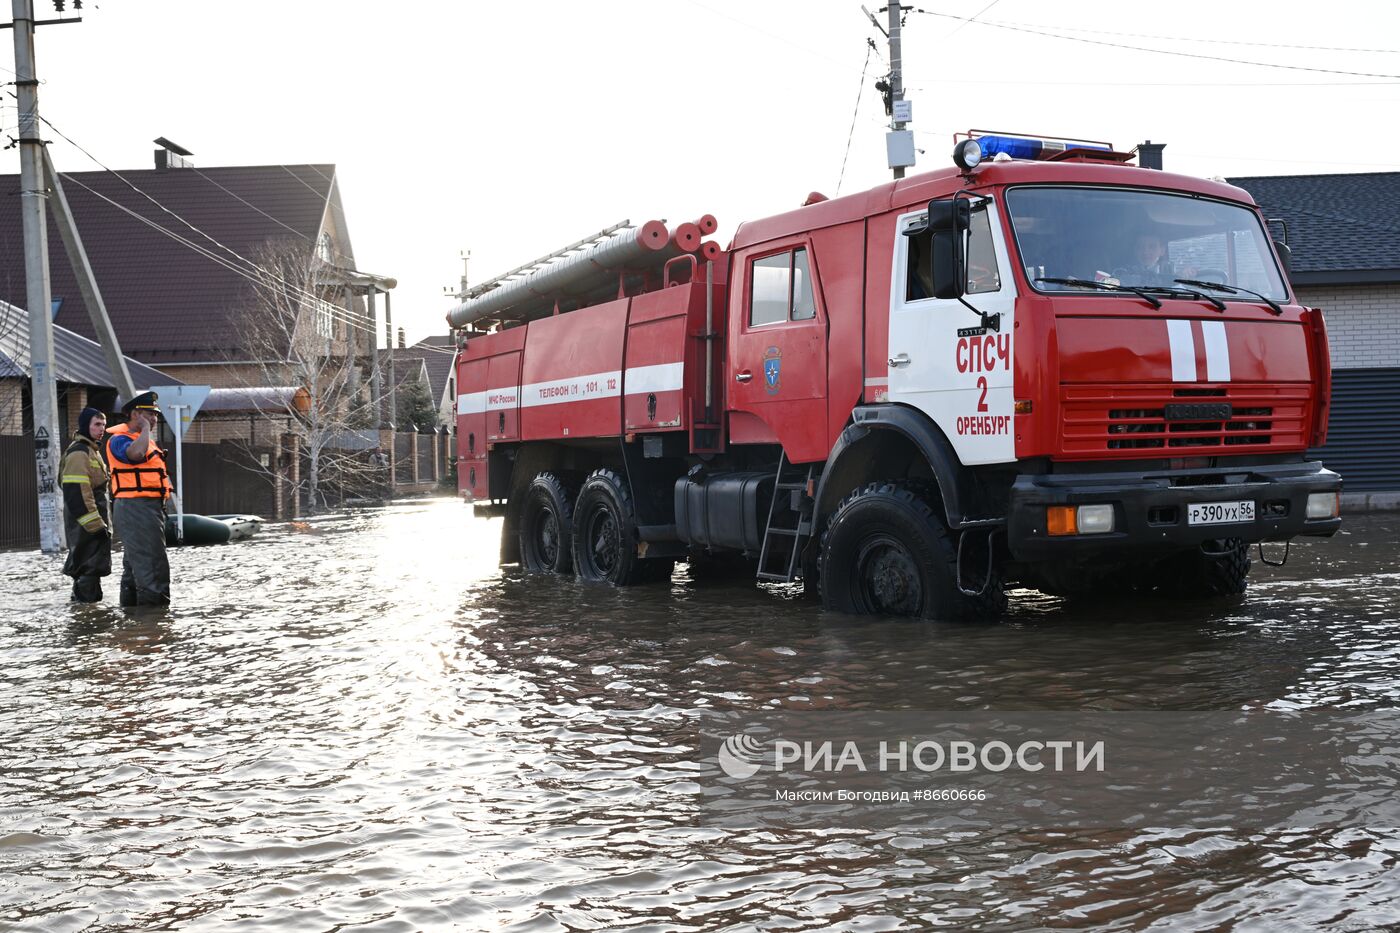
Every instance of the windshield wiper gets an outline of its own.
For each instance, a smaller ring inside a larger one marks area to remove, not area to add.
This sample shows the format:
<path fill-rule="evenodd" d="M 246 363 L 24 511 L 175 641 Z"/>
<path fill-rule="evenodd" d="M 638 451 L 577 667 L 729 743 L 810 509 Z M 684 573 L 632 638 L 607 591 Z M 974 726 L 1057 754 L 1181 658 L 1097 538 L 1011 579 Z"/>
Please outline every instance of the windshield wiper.
<path fill-rule="evenodd" d="M 1217 290 L 1232 294 L 1245 294 L 1253 296 L 1265 303 L 1276 315 L 1282 315 L 1282 307 L 1274 300 L 1262 294 L 1252 290 L 1220 283 L 1197 280 L 1183 279 L 1175 279 L 1178 283 Z"/>
<path fill-rule="evenodd" d="M 1161 309 L 1162 302 L 1140 287 L 1119 285 L 1073 277 L 1038 277 L 1033 281 L 1053 284 L 1057 284 L 1116 292 L 1125 292 L 1134 294 L 1146 301 L 1155 309 Z"/>
<path fill-rule="evenodd" d="M 1150 293 L 1174 297 L 1185 297 L 1197 299 L 1208 303 L 1216 310 L 1222 312 L 1227 311 L 1227 306 L 1217 298 L 1195 290 L 1168 286 L 1139 285 L 1134 287 Z"/>

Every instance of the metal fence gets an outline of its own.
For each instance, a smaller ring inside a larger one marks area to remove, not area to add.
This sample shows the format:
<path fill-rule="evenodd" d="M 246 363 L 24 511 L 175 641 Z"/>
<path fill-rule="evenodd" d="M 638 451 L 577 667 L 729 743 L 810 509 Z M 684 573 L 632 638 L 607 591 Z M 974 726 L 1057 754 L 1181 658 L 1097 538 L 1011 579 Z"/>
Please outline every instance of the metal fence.
<path fill-rule="evenodd" d="M 31 435 L 18 436 L 0 436 L 0 547 L 36 547 L 38 543 L 37 482 L 34 460 L 34 443 Z"/>
<path fill-rule="evenodd" d="M 268 519 L 274 518 L 277 512 L 275 470 L 277 466 L 277 451 L 270 447 L 251 446 L 238 442 L 223 442 L 216 444 L 183 444 L 183 453 L 185 460 L 183 502 L 186 511 L 198 514 L 222 514 L 237 513 L 256 514 Z M 175 468 L 174 450 L 170 450 L 170 467 Z"/>
<path fill-rule="evenodd" d="M 395 483 L 401 485 L 413 483 L 413 433 L 398 432 L 394 436 Z"/>
<path fill-rule="evenodd" d="M 435 482 L 438 477 L 435 471 L 436 461 L 435 455 L 436 445 L 436 436 L 432 434 L 420 433 L 417 438 L 418 447 L 417 451 L 418 481 L 422 483 Z"/>

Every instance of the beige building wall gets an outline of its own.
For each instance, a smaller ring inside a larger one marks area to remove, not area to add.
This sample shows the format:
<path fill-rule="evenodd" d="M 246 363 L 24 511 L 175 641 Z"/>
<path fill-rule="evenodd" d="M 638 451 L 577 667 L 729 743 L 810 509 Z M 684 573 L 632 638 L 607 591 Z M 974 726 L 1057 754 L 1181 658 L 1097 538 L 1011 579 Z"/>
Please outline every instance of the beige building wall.
<path fill-rule="evenodd" d="M 1400 283 L 1351 286 L 1297 286 L 1299 301 L 1309 306 L 1321 308 L 1326 322 L 1333 368 L 1342 369 L 1376 368 L 1400 366 Z"/>

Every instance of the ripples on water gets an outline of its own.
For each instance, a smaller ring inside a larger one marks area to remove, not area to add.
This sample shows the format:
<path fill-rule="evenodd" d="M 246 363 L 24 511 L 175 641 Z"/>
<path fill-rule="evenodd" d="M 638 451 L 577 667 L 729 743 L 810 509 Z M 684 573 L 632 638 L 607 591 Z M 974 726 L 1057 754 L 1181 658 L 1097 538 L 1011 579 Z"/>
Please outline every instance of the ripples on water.
<path fill-rule="evenodd" d="M 1159 831 L 907 834 L 858 830 L 723 832 L 698 825 L 696 767 L 681 740 L 686 711 L 708 709 L 1215 709 L 1397 706 L 1400 631 L 1395 519 L 1355 518 L 1342 538 L 1299 546 L 1283 570 L 1258 567 L 1243 603 L 1073 605 L 1023 592 L 1002 624 L 965 626 L 852 619 L 830 615 L 782 588 L 759 589 L 744 581 L 693 583 L 682 568 L 670 584 L 623 591 L 524 577 L 495 567 L 497 522 L 477 521 L 455 500 L 427 500 L 323 518 L 303 532 L 276 525 L 249 543 L 172 552 L 177 604 L 170 613 L 70 607 L 54 561 L 34 554 L 0 554 L 9 599 L 0 614 L 0 929 L 56 931 L 242 927 L 279 930 L 572 929 L 994 929 L 1372 929 L 1400 921 L 1400 839 L 1389 829 L 1272 833 Z"/>

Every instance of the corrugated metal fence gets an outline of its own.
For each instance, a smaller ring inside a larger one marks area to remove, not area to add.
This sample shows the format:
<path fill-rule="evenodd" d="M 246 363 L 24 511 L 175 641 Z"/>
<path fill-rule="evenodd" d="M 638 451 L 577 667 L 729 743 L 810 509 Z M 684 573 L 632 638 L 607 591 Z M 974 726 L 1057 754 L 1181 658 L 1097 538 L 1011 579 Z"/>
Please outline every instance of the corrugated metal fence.
<path fill-rule="evenodd" d="M 276 465 L 277 452 L 269 447 L 249 447 L 245 444 L 224 442 L 217 444 L 183 444 L 183 453 L 185 458 L 184 481 L 186 486 L 183 501 L 186 511 L 197 514 L 256 514 L 270 520 L 276 516 L 276 485 L 272 471 Z M 171 468 L 175 466 L 172 449 Z"/>
<path fill-rule="evenodd" d="M 32 437 L 26 436 L 0 436 L 0 547 L 36 547 L 38 542 L 37 483 L 34 461 L 34 445 Z"/>
<path fill-rule="evenodd" d="M 1400 490 L 1400 368 L 1340 369 L 1333 372 L 1332 398 L 1327 446 L 1313 452 L 1326 466 L 1341 474 L 1346 491 Z"/>

